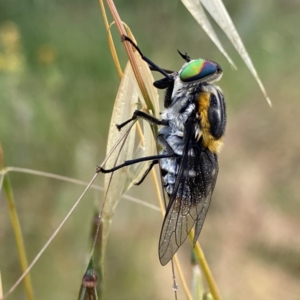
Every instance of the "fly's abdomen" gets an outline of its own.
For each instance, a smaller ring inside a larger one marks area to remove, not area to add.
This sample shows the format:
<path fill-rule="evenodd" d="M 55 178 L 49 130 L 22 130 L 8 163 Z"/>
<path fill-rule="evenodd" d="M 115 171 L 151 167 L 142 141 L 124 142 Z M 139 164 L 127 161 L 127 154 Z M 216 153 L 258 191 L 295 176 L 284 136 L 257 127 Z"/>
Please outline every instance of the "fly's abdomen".
<path fill-rule="evenodd" d="M 207 85 L 203 85 L 202 89 L 197 97 L 198 106 L 198 110 L 200 118 L 201 129 L 202 133 L 202 145 L 209 150 L 214 153 L 218 153 L 222 147 L 222 143 L 221 139 L 224 134 L 226 125 L 226 119 L 225 102 L 224 97 L 220 89 L 210 84 L 205 84 Z"/>
<path fill-rule="evenodd" d="M 169 149 L 166 147 L 159 153 L 162 154 L 171 154 L 167 151 L 170 151 L 170 150 L 175 153 L 174 157 L 160 159 L 160 165 L 163 184 L 166 191 L 170 196 L 173 192 L 175 183 L 179 168 L 180 160 L 182 153 L 184 144 L 183 143 L 183 139 L 180 137 L 172 135 L 165 137 L 168 145 Z"/>
<path fill-rule="evenodd" d="M 161 172 L 163 185 L 165 189 L 169 196 L 172 195 L 174 188 L 175 183 L 177 174 L 175 170 L 178 170 L 178 165 L 174 159 L 162 159 L 160 162 Z"/>
<path fill-rule="evenodd" d="M 225 103 L 223 95 L 219 89 L 215 89 L 215 92 L 210 94 L 210 104 L 208 108 L 208 120 L 210 124 L 210 132 L 212 136 L 216 139 L 220 139 L 223 135 L 225 131 L 226 124 L 226 120 Z"/>

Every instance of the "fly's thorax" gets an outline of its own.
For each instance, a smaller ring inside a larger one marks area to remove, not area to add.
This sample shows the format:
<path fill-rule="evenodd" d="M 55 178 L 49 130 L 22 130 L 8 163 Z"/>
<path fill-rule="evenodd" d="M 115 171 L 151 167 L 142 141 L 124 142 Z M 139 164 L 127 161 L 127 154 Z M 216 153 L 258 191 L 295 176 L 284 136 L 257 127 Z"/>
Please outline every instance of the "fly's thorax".
<path fill-rule="evenodd" d="M 171 102 L 170 105 L 174 105 L 174 103 L 188 94 L 191 94 L 192 90 L 193 92 L 194 87 L 199 85 L 199 83 L 197 82 L 186 83 L 181 81 L 180 79 L 179 72 L 174 79 L 174 84 L 171 98 Z"/>
<path fill-rule="evenodd" d="M 162 119 L 167 122 L 169 127 L 172 129 L 172 134 L 180 136 L 184 136 L 186 126 L 186 122 L 191 118 L 195 118 L 197 113 L 195 101 L 193 101 L 194 96 L 192 95 L 193 89 L 187 88 L 187 86 L 181 86 L 180 90 L 177 94 L 173 92 L 171 105 L 162 112 L 161 115 Z M 174 85 L 176 88 L 176 81 Z"/>

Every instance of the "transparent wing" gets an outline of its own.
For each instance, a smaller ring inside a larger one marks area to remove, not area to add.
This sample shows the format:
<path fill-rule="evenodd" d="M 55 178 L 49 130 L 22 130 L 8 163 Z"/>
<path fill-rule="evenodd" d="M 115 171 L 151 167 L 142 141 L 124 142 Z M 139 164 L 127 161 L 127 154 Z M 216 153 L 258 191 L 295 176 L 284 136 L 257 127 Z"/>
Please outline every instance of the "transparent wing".
<path fill-rule="evenodd" d="M 161 232 L 159 244 L 159 256 L 161 264 L 164 265 L 168 263 L 187 237 L 195 223 L 195 231 L 194 244 L 195 244 L 201 231 L 210 203 L 212 194 L 214 189 L 218 173 L 218 163 L 216 154 L 211 153 L 208 149 L 202 147 L 200 143 L 188 137 L 185 151 L 182 156 L 178 158 L 179 169 L 173 193 L 170 198 Z"/>

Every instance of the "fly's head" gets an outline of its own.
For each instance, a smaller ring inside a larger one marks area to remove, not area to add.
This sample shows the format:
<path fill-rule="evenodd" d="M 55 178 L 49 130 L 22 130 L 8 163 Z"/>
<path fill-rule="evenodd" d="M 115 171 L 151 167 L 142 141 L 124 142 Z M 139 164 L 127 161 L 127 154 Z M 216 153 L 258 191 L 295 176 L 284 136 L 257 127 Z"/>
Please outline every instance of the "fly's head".
<path fill-rule="evenodd" d="M 223 73 L 221 67 L 216 63 L 212 61 L 199 58 L 192 60 L 187 54 L 183 54 L 178 51 L 181 56 L 186 62 L 178 72 L 173 72 L 168 74 L 168 77 L 163 78 L 154 82 L 154 86 L 159 89 L 166 89 L 164 104 L 165 108 L 167 108 L 180 98 L 184 94 L 188 93 L 188 91 L 196 86 L 198 86 L 202 83 L 212 83 L 217 81 L 221 78 Z"/>
<path fill-rule="evenodd" d="M 214 62 L 209 60 L 199 59 L 192 60 L 186 55 L 182 56 L 187 61 L 178 72 L 176 77 L 174 81 L 174 84 L 171 99 L 175 101 L 179 97 L 193 91 L 195 87 L 200 85 L 204 83 L 212 83 L 217 81 L 221 78 L 223 73 L 221 68 L 218 64 Z"/>
<path fill-rule="evenodd" d="M 180 71 L 178 73 L 179 78 L 182 83 L 188 85 L 193 84 L 204 83 L 202 82 L 208 83 L 212 83 L 219 80 L 222 76 L 223 73 L 221 67 L 216 63 L 212 61 L 199 58 L 200 59 L 191 60 L 184 64 Z"/>

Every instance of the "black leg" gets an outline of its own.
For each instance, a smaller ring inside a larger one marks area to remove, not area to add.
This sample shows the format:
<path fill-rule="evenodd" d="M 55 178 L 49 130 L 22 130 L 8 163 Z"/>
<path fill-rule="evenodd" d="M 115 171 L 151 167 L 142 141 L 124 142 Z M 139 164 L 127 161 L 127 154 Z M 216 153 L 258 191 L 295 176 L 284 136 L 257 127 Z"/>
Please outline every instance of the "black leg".
<path fill-rule="evenodd" d="M 176 155 L 172 148 L 170 146 L 167 141 L 163 136 L 159 135 L 157 138 L 158 142 L 165 148 L 166 154 L 162 154 L 135 159 L 126 161 L 124 163 L 114 167 L 110 169 L 105 169 L 100 166 L 97 167 L 96 170 L 97 173 L 111 173 L 121 168 L 141 162 L 146 161 L 152 161 L 149 166 L 145 173 L 143 175 L 141 179 L 136 183 L 133 184 L 138 185 L 142 183 L 153 167 L 153 166 L 159 162 L 159 159 L 175 157 Z"/>
<path fill-rule="evenodd" d="M 131 122 L 137 120 L 137 118 L 134 114 L 132 117 L 133 118 L 131 118 L 124 122 L 120 124 L 117 124 L 115 125 L 119 131 L 126 125 Z"/>
<path fill-rule="evenodd" d="M 152 156 L 144 157 L 136 159 L 125 161 L 124 163 L 114 167 L 110 169 L 105 169 L 99 166 L 96 168 L 96 172 L 99 173 L 110 173 L 115 171 L 126 166 L 127 166 L 141 162 L 145 161 L 156 160 L 164 158 L 174 157 L 174 153 L 172 153 L 170 154 L 156 155 Z"/>
<path fill-rule="evenodd" d="M 163 135 L 158 135 L 157 137 L 157 141 L 164 149 L 165 147 L 166 153 L 170 154 L 174 154 L 174 151 L 173 150 L 167 141 L 164 137 Z"/>
<path fill-rule="evenodd" d="M 121 39 L 123 40 L 121 41 L 127 41 L 131 43 L 134 48 L 138 51 L 141 56 L 141 58 L 145 61 L 155 70 L 159 72 L 165 76 L 167 78 L 171 80 L 169 81 L 174 81 L 174 79 L 170 76 L 169 75 L 165 70 L 159 67 L 149 59 L 143 55 L 143 54 L 139 48 L 130 38 L 125 35 L 122 35 Z"/>
<path fill-rule="evenodd" d="M 161 68 L 163 71 L 169 74 L 175 73 L 175 71 L 170 70 L 162 68 Z M 158 70 L 150 65 L 149 66 L 150 70 L 153 71 L 158 71 Z"/>
<path fill-rule="evenodd" d="M 150 123 L 158 125 L 166 125 L 168 124 L 164 121 L 158 119 L 153 116 L 150 115 L 144 112 L 139 110 L 135 110 L 133 114 L 132 118 L 120 124 L 117 124 L 116 127 L 120 130 L 126 125 L 130 122 L 136 120 L 136 119 L 141 118 L 149 122 Z"/>
<path fill-rule="evenodd" d="M 139 181 L 134 183 L 134 185 L 140 185 L 144 180 L 147 176 L 153 167 L 155 165 L 160 161 L 158 160 L 153 160 L 146 171 L 145 172 L 142 177 Z"/>

